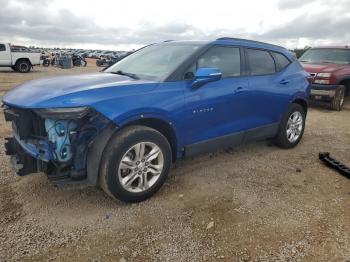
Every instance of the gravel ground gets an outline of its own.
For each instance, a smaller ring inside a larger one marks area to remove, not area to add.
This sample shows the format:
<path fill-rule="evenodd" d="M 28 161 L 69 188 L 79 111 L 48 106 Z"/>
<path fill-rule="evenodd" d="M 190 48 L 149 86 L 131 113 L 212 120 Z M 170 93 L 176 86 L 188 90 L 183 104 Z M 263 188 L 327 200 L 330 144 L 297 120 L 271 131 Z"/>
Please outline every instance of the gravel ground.
<path fill-rule="evenodd" d="M 316 107 L 310 108 L 304 137 L 299 146 L 291 150 L 282 150 L 265 141 L 177 162 L 173 167 L 169 179 L 160 191 L 149 200 L 139 204 L 126 204 L 112 200 L 99 189 L 82 187 L 76 185 L 60 186 L 51 184 L 43 174 L 17 177 L 11 169 L 8 157 L 4 155 L 3 138 L 10 134 L 10 126 L 4 122 L 2 111 L 0 118 L 0 261 L 205 261 L 350 261 L 350 181 L 322 165 L 318 160 L 318 151 L 330 151 L 334 157 L 350 165 L 350 98 L 342 112 L 336 112 Z M 54 68 L 37 68 L 30 74 L 19 74 L 6 69 L 0 70 L 0 97 L 14 86 L 27 80 L 49 75 L 57 75 L 98 71 L 91 60 L 88 67 L 65 70 Z"/>

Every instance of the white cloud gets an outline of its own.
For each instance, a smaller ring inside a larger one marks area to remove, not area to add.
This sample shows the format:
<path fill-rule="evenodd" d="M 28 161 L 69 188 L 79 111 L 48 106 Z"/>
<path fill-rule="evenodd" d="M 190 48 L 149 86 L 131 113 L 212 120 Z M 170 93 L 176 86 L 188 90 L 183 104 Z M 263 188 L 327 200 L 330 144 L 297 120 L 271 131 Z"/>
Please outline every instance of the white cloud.
<path fill-rule="evenodd" d="M 349 39 L 347 29 L 350 19 L 350 1 L 344 0 L 311 0 L 307 2 L 300 0 L 254 0 L 235 1 L 229 0 L 207 1 L 197 1 L 179 0 L 175 1 L 155 0 L 140 1 L 134 0 L 101 0 L 97 1 L 67 0 L 0 0 L 0 40 L 33 45 L 62 46 L 111 49 L 121 48 L 131 49 L 145 44 L 172 39 L 211 39 L 221 36 L 245 37 L 260 40 L 265 40 L 292 48 L 322 43 L 341 43 Z"/>

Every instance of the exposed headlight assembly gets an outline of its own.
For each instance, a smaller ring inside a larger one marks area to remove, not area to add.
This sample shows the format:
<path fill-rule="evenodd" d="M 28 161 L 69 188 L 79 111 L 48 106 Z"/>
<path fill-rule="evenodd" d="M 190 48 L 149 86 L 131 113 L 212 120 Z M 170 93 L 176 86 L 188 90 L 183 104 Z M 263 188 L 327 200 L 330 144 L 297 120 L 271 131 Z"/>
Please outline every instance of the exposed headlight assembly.
<path fill-rule="evenodd" d="M 67 119 L 65 120 L 74 119 L 78 119 L 83 117 L 87 115 L 89 111 L 89 107 L 73 107 L 71 108 L 57 108 L 43 109 L 39 109 L 35 110 L 35 112 L 45 119 L 47 118 L 54 119 Z"/>

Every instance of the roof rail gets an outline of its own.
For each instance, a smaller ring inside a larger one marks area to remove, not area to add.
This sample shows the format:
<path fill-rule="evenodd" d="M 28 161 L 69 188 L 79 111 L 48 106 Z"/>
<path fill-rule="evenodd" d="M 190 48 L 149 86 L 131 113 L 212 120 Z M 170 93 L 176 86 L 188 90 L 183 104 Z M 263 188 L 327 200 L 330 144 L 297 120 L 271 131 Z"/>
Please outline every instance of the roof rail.
<path fill-rule="evenodd" d="M 162 41 L 165 42 L 171 42 L 175 40 L 164 40 L 166 41 Z"/>
<path fill-rule="evenodd" d="M 265 44 L 269 45 L 274 46 L 285 49 L 284 47 L 277 45 L 263 42 L 254 40 L 245 39 L 241 38 L 227 37 L 223 37 L 215 39 L 218 40 L 229 40 L 244 41 L 250 42 L 252 43 Z"/>

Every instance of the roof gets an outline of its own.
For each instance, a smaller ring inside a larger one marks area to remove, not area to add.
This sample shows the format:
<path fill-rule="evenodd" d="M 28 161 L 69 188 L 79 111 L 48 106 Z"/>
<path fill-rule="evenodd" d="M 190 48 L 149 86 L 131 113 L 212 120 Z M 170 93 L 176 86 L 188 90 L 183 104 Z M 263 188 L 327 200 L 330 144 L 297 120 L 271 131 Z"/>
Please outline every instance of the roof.
<path fill-rule="evenodd" d="M 163 42 L 168 43 L 176 43 L 195 44 L 230 44 L 246 46 L 248 47 L 268 49 L 279 51 L 287 51 L 285 48 L 280 46 L 263 42 L 253 40 L 237 38 L 227 37 L 222 37 L 215 40 L 210 41 L 198 40 L 195 41 L 191 40 L 183 40 L 181 41 L 167 40 Z"/>
<path fill-rule="evenodd" d="M 293 60 L 295 58 L 295 54 L 289 51 L 285 48 L 277 45 L 267 43 L 253 40 L 237 38 L 227 37 L 223 37 L 215 40 L 210 41 L 206 40 L 180 40 L 182 41 L 168 40 L 164 41 L 163 43 L 171 44 L 175 44 L 179 43 L 182 44 L 211 45 L 219 44 L 222 45 L 233 45 L 242 46 L 250 48 L 266 49 L 269 50 L 282 53 L 286 55 L 291 59 Z"/>
<path fill-rule="evenodd" d="M 233 44 L 242 45 L 250 47 L 263 48 L 269 49 L 282 51 L 286 51 L 287 50 L 283 47 L 278 45 L 262 42 L 253 40 L 239 38 L 227 37 L 223 37 L 216 39 L 215 42 L 224 42 Z"/>

